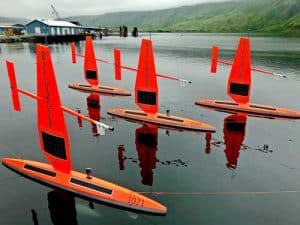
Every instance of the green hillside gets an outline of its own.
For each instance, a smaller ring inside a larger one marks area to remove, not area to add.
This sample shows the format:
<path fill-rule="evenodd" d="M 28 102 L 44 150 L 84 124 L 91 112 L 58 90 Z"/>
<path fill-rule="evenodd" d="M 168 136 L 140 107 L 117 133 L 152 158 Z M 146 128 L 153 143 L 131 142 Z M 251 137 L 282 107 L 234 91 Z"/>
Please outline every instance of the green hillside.
<path fill-rule="evenodd" d="M 82 24 L 92 26 L 98 26 L 117 27 L 124 24 L 130 28 L 137 26 L 140 31 L 154 31 L 181 32 L 185 31 L 190 32 L 246 32 L 249 30 L 257 32 L 267 32 L 300 35 L 300 0 L 240 0 L 238 1 L 215 3 L 209 3 L 162 10 L 150 11 L 144 11 L 111 13 L 95 16 L 80 16 L 67 18 L 74 20 L 79 20 Z"/>
<path fill-rule="evenodd" d="M 269 33 L 279 35 L 289 35 L 300 36 L 300 0 L 236 0 L 234 1 L 228 1 L 217 3 L 210 3 L 187 6 L 162 10 L 148 11 L 137 11 L 109 13 L 101 15 L 83 16 L 78 16 L 65 18 L 69 20 L 77 20 L 84 25 L 91 26 L 106 26 L 110 28 L 116 28 L 124 24 L 129 27 L 129 31 L 135 26 L 139 27 L 139 31 L 184 32 L 247 32 L 249 31 L 261 33 Z M 0 17 L 0 23 L 25 23 L 29 21 L 25 19 Z"/>

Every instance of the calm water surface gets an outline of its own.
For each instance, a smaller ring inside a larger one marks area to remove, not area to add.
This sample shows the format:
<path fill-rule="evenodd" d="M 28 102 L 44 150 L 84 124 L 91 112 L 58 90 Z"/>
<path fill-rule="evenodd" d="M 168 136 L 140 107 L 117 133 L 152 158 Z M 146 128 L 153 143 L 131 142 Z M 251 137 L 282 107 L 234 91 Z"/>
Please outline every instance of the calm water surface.
<path fill-rule="evenodd" d="M 229 114 L 207 110 L 193 105 L 194 101 L 201 98 L 228 99 L 225 93 L 227 76 L 231 68 L 220 66 L 217 75 L 211 76 L 209 72 L 210 54 L 210 46 L 214 44 L 221 46 L 221 58 L 228 60 L 232 60 L 239 36 L 234 35 L 162 34 L 151 34 L 154 43 L 157 72 L 176 75 L 193 81 L 192 85 L 183 87 L 173 81 L 159 79 L 160 95 L 160 112 L 170 109 L 172 114 L 204 121 L 214 125 L 218 131 L 210 137 L 204 134 L 163 130 L 112 118 L 106 115 L 107 108 L 119 107 L 136 109 L 132 98 L 100 97 L 101 109 L 87 108 L 87 99 L 89 95 L 68 89 L 67 85 L 71 82 L 83 82 L 83 62 L 80 58 L 77 65 L 71 64 L 69 45 L 50 45 L 62 100 L 65 105 L 74 109 L 78 108 L 85 114 L 96 117 L 100 115 L 102 121 L 115 127 L 115 131 L 103 137 L 94 137 L 92 125 L 84 122 L 82 129 L 78 125 L 77 119 L 70 116 L 66 116 L 72 150 L 73 170 L 83 171 L 87 167 L 92 167 L 94 175 L 140 192 L 147 192 L 148 196 L 168 206 L 168 216 L 162 217 L 131 213 L 100 204 L 94 204 L 94 209 L 89 208 L 89 203 L 70 194 L 48 188 L 19 176 L 2 166 L 0 170 L 0 224 L 10 225 L 49 224 L 91 225 L 96 224 L 212 224 L 282 224 L 291 225 L 300 223 L 300 192 L 280 192 L 300 190 L 300 122 L 247 117 L 234 118 Z M 40 154 L 36 130 L 36 103 L 25 97 L 21 97 L 23 112 L 19 113 L 12 111 L 8 80 L 5 68 L 5 60 L 9 59 L 15 61 L 18 82 L 21 87 L 36 92 L 34 44 L 0 44 L 0 157 L 17 157 L 45 162 L 45 158 Z M 287 75 L 287 79 L 274 78 L 254 73 L 253 80 L 252 102 L 290 108 L 300 111 L 300 38 L 291 38 L 252 37 L 252 66 Z M 112 59 L 113 48 L 120 48 L 123 54 L 122 63 L 132 66 L 137 66 L 140 39 L 110 37 L 95 41 L 97 57 Z M 133 91 L 135 74 L 124 71 L 122 81 L 114 81 L 112 65 L 100 65 L 101 82 L 105 85 L 116 86 Z M 238 130 L 229 129 L 236 119 L 240 121 Z M 83 51 L 83 42 L 76 47 Z M 264 144 L 270 147 L 266 150 L 262 150 Z M 256 192 L 272 192 L 262 194 Z"/>

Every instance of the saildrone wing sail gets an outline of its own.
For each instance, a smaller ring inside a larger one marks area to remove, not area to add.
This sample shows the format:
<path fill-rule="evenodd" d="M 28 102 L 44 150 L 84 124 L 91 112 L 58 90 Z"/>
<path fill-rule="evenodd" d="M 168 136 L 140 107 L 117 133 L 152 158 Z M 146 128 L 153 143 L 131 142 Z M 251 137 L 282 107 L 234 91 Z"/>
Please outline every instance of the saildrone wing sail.
<path fill-rule="evenodd" d="M 38 127 L 38 132 L 42 151 L 48 160 L 55 169 L 67 173 L 71 171 L 71 158 L 68 135 L 65 122 L 60 99 L 53 67 L 49 48 L 38 44 L 36 49 L 37 65 L 37 94 L 38 98 L 37 103 Z"/>
<path fill-rule="evenodd" d="M 99 84 L 98 77 L 98 72 L 95 54 L 93 42 L 91 35 L 86 37 L 85 48 L 84 66 L 84 70 L 85 78 L 89 84 L 95 86 Z"/>
<path fill-rule="evenodd" d="M 230 74 L 228 82 L 227 93 L 232 99 L 238 103 L 248 103 L 250 99 L 251 85 L 251 61 L 250 44 L 250 40 L 247 38 L 240 38 L 240 39 L 234 60 Z"/>
<path fill-rule="evenodd" d="M 158 113 L 158 89 L 156 72 L 155 67 L 154 54 L 152 45 L 152 41 L 150 40 L 143 39 L 141 45 L 139 59 L 138 68 L 135 86 L 135 102 L 144 112 L 149 113 Z"/>

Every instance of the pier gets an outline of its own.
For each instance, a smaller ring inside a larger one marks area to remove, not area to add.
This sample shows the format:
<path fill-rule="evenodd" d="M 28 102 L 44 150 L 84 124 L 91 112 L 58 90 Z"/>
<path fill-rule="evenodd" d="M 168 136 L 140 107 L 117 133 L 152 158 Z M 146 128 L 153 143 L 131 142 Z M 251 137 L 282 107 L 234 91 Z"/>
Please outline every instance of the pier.
<path fill-rule="evenodd" d="M 78 42 L 85 39 L 86 36 L 92 36 L 94 40 L 96 38 L 96 34 L 78 34 L 76 35 L 59 35 L 55 36 L 51 35 L 37 35 L 31 36 L 27 35 L 21 36 L 16 36 L 4 37 L 0 38 L 0 43 L 11 43 L 22 42 L 39 43 L 43 43 L 50 44 L 55 43 L 74 42 Z"/>

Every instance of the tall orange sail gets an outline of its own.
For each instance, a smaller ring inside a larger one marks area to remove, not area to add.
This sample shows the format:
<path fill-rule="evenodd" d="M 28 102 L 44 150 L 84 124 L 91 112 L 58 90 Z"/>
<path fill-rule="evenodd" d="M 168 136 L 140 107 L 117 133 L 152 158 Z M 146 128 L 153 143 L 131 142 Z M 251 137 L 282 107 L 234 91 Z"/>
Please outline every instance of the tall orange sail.
<path fill-rule="evenodd" d="M 36 49 L 37 61 L 37 97 L 38 95 L 37 104 L 38 132 L 41 148 L 44 154 L 54 169 L 67 173 L 71 171 L 71 157 L 69 144 L 69 140 L 60 99 L 57 86 L 49 48 L 38 44 Z"/>
<path fill-rule="evenodd" d="M 85 48 L 84 66 L 84 70 L 85 78 L 90 85 L 95 86 L 99 84 L 98 72 L 95 54 L 93 42 L 91 35 L 86 37 Z"/>
<path fill-rule="evenodd" d="M 149 113 L 158 113 L 158 89 L 156 71 L 155 67 L 154 54 L 152 45 L 152 41 L 150 40 L 143 39 L 140 50 L 139 60 L 136 80 L 135 87 L 135 102 L 144 112 Z"/>
<path fill-rule="evenodd" d="M 251 61 L 250 44 L 250 40 L 247 38 L 240 38 L 240 39 L 234 60 L 230 74 L 228 82 L 227 91 L 228 96 L 230 96 L 235 102 L 244 104 L 249 103 L 251 90 Z"/>

